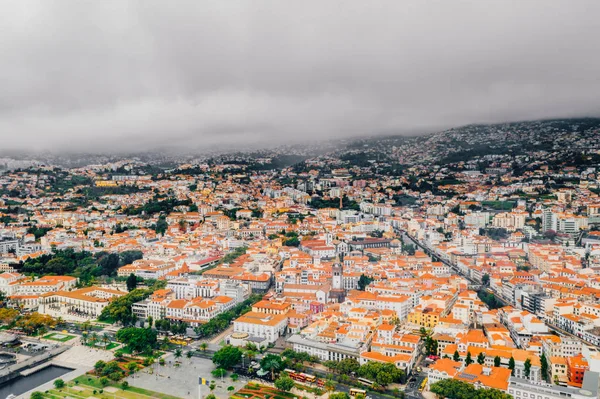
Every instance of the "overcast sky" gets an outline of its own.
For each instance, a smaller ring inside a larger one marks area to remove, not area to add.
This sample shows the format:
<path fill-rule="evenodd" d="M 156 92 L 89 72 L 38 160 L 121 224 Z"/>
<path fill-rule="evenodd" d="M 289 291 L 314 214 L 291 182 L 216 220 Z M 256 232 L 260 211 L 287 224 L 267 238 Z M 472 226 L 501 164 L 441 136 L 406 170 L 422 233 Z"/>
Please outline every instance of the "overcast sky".
<path fill-rule="evenodd" d="M 4 0 L 0 20 L 0 147 L 13 148 L 121 151 L 168 144 L 187 148 L 221 143 L 254 144 L 393 133 L 409 134 L 474 123 L 575 116 L 600 116 L 600 1 L 596 0 L 364 1 L 290 1 L 176 0 L 40 1 Z"/>

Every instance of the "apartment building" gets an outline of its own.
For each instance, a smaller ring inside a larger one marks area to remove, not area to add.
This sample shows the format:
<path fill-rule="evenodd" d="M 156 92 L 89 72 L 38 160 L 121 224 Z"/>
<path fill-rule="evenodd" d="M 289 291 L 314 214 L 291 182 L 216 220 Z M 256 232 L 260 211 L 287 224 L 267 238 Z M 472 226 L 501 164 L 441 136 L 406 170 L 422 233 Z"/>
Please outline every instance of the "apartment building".
<path fill-rule="evenodd" d="M 165 318 L 177 321 L 185 322 L 194 327 L 207 322 L 218 315 L 230 309 L 236 305 L 235 301 L 231 298 L 223 296 L 217 296 L 210 299 L 199 297 L 192 300 L 180 299 L 170 300 L 165 307 Z"/>
<path fill-rule="evenodd" d="M 5 295 L 10 296 L 16 293 L 19 285 L 20 284 L 26 281 L 29 281 L 29 278 L 19 273 L 13 272 L 7 272 L 0 274 L 0 291 L 4 293 Z"/>
<path fill-rule="evenodd" d="M 15 295 L 38 295 L 49 292 L 62 291 L 66 291 L 70 290 L 76 286 L 78 279 L 70 276 L 45 276 L 33 281 L 23 282 L 17 285 Z"/>
<path fill-rule="evenodd" d="M 506 392 L 516 399 L 589 399 L 598 398 L 598 383 L 600 376 L 597 372 L 587 372 L 582 383 L 582 388 L 566 387 L 554 384 L 538 383 L 516 377 L 511 377 Z"/>
<path fill-rule="evenodd" d="M 361 347 L 357 345 L 349 345 L 349 344 L 333 342 L 329 343 L 316 341 L 298 334 L 295 334 L 287 339 L 287 343 L 292 345 L 294 351 L 307 353 L 313 356 L 317 356 L 321 361 L 325 361 L 329 360 L 338 361 L 348 358 L 353 358 L 358 360 L 360 356 Z"/>
<path fill-rule="evenodd" d="M 119 277 L 127 277 L 132 274 L 145 279 L 158 279 L 179 268 L 176 263 L 167 261 L 157 260 L 140 259 L 134 261 L 132 264 L 123 266 L 118 269 L 117 273 Z"/>

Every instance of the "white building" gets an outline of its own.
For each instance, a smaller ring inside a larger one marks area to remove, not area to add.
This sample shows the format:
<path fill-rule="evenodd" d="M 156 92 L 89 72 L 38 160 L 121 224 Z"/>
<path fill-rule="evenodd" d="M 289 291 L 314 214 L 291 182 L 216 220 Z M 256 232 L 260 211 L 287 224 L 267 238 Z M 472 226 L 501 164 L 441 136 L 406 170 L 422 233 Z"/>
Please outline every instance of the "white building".
<path fill-rule="evenodd" d="M 185 322 L 193 326 L 197 326 L 210 320 L 220 314 L 234 307 L 236 303 L 232 298 L 220 296 L 211 299 L 207 299 L 199 297 L 193 300 L 179 299 L 170 301 L 166 306 L 166 318 L 173 320 Z"/>
<path fill-rule="evenodd" d="M 284 314 L 268 314 L 256 312 L 248 312 L 237 319 L 233 321 L 234 327 L 234 332 L 239 333 L 247 333 L 254 337 L 257 337 L 265 339 L 270 343 L 274 343 L 279 337 L 283 335 L 287 327 L 288 317 Z"/>
<path fill-rule="evenodd" d="M 60 291 L 66 291 L 70 290 L 76 286 L 78 279 L 70 276 L 46 276 L 33 281 L 23 282 L 17 285 L 16 295 L 39 295 L 44 293 Z"/>
<path fill-rule="evenodd" d="M 292 344 L 293 350 L 297 352 L 304 352 L 313 356 L 317 356 L 320 360 L 325 361 L 329 360 L 338 361 L 348 358 L 353 358 L 359 360 L 361 351 L 364 351 L 364 347 L 355 343 L 327 343 L 307 338 L 297 334 L 295 334 L 287 339 L 288 344 Z"/>
<path fill-rule="evenodd" d="M 50 315 L 54 317 L 61 317 L 67 320 L 84 321 L 98 318 L 105 307 L 114 299 L 126 295 L 126 292 L 96 287 L 93 286 L 71 291 L 62 291 L 46 293 L 41 295 L 39 301 L 39 312 Z"/>
<path fill-rule="evenodd" d="M 567 398 L 576 399 L 589 399 L 598 397 L 598 386 L 599 376 L 597 372 L 593 372 L 587 371 L 584 377 L 583 386 L 581 389 L 572 387 L 565 387 L 553 384 L 537 383 L 515 377 L 510 377 L 507 393 L 517 399 L 563 399 Z"/>
<path fill-rule="evenodd" d="M 0 291 L 4 293 L 5 295 L 9 296 L 14 294 L 18 288 L 19 282 L 27 278 L 19 273 L 7 273 L 9 272 L 0 274 Z"/>

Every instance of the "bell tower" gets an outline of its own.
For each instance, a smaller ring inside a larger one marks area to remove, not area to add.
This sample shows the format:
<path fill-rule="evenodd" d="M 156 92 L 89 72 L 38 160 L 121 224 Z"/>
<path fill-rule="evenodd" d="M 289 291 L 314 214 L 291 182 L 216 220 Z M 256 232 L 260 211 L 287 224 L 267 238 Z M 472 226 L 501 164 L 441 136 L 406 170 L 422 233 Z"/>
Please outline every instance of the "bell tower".
<path fill-rule="evenodd" d="M 332 269 L 332 289 L 335 290 L 343 290 L 342 277 L 343 270 L 342 265 L 338 260 L 333 264 Z"/>

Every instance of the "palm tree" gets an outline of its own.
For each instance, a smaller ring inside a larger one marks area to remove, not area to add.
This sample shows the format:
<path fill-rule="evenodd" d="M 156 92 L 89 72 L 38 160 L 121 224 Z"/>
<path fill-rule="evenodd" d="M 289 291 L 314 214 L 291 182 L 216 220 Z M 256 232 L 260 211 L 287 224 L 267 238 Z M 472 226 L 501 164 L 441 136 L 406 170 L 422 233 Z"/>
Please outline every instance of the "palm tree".
<path fill-rule="evenodd" d="M 93 345 L 91 346 L 95 346 L 95 345 L 98 340 L 98 336 L 96 332 L 94 332 L 91 334 L 90 343 Z"/>
<path fill-rule="evenodd" d="M 177 348 L 174 353 L 175 358 L 178 359 L 182 357 L 182 350 L 179 348 Z"/>
<path fill-rule="evenodd" d="M 110 335 L 109 337 L 108 333 L 104 333 L 102 337 L 102 340 L 105 346 L 105 348 L 109 346 L 108 345 L 110 342 Z"/>
<path fill-rule="evenodd" d="M 202 351 L 205 352 L 208 346 L 209 345 L 205 342 L 204 342 L 199 345 L 201 346 L 199 346 Z"/>
<path fill-rule="evenodd" d="M 190 364 L 191 364 L 191 358 L 193 357 L 193 353 L 192 351 L 188 351 L 186 354 L 187 359 L 189 359 L 190 360 Z"/>
<path fill-rule="evenodd" d="M 155 358 L 151 356 L 147 358 L 147 362 L 149 367 L 151 367 L 152 371 L 153 374 L 154 372 Z"/>
<path fill-rule="evenodd" d="M 248 350 L 246 353 L 246 355 L 250 361 L 254 360 L 256 357 L 256 352 L 251 350 Z"/>
<path fill-rule="evenodd" d="M 88 336 L 86 332 L 82 333 L 81 338 L 81 343 L 84 345 L 86 345 L 88 340 Z"/>
<path fill-rule="evenodd" d="M 327 391 L 332 392 L 335 390 L 336 385 L 334 381 L 330 379 L 329 379 L 325 382 L 324 387 Z"/>
<path fill-rule="evenodd" d="M 271 358 L 267 357 L 265 363 L 264 361 L 263 367 L 271 371 L 272 381 L 274 381 L 275 380 L 274 375 L 275 369 L 279 369 L 280 365 L 278 360 L 274 358 Z"/>

